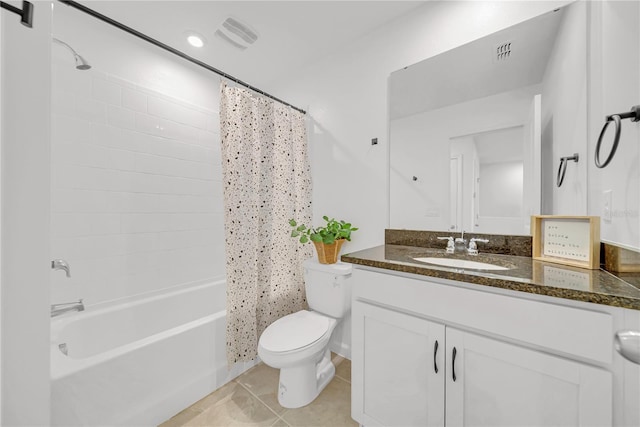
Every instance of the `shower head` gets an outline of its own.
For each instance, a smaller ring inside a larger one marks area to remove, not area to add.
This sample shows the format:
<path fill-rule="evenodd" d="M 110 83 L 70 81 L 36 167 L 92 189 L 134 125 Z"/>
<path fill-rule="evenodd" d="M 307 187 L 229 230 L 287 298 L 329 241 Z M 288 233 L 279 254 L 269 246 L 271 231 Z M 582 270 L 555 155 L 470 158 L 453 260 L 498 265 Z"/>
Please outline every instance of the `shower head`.
<path fill-rule="evenodd" d="M 92 67 L 88 63 L 81 55 L 77 54 L 75 55 L 76 69 L 81 70 L 87 70 L 91 68 Z"/>
<path fill-rule="evenodd" d="M 87 70 L 91 68 L 91 64 L 90 66 L 87 61 L 72 48 L 66 43 L 54 37 L 52 40 L 57 43 L 63 46 L 64 46 L 71 51 L 74 56 L 75 61 L 76 65 L 76 69 L 81 70 Z"/>

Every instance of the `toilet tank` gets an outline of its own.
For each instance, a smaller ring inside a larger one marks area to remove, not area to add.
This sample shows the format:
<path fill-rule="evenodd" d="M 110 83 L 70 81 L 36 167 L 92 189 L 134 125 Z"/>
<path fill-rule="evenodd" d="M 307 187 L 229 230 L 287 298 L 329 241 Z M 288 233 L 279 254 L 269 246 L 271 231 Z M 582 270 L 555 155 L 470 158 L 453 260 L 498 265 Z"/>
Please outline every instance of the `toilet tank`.
<path fill-rule="evenodd" d="M 351 304 L 351 285 L 350 281 L 352 269 L 351 264 L 339 262 L 334 264 L 320 264 L 315 258 L 307 260 L 303 262 L 306 296 L 310 309 L 327 315 L 336 318 L 341 318 L 350 310 Z"/>

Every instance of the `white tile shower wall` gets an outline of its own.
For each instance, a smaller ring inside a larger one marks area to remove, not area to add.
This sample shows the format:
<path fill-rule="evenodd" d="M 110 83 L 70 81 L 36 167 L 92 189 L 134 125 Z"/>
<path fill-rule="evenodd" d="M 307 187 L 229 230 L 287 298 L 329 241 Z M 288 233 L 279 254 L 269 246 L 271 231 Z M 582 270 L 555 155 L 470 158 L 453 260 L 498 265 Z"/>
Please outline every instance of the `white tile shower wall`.
<path fill-rule="evenodd" d="M 52 137 L 52 258 L 65 258 L 71 265 L 72 278 L 67 280 L 62 273 L 53 274 L 52 303 L 70 301 L 83 297 L 88 305 L 196 281 L 210 279 L 224 274 L 224 241 L 218 112 L 170 97 L 115 76 L 93 70 L 80 72 L 71 67 L 64 57 L 54 57 Z"/>

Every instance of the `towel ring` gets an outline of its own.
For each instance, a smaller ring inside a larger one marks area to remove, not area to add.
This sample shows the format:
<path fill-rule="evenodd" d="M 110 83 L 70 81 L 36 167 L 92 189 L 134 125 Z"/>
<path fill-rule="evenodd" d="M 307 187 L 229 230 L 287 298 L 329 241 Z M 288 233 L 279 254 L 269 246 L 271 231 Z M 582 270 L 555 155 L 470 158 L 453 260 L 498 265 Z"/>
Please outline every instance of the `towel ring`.
<path fill-rule="evenodd" d="M 615 155 L 619 142 L 621 131 L 621 120 L 629 118 L 634 122 L 640 121 L 640 105 L 632 106 L 629 112 L 625 113 L 614 114 L 606 117 L 606 121 L 602 129 L 598 139 L 595 154 L 595 163 L 598 168 L 603 168 L 607 166 Z M 603 137 L 611 121 L 613 121 L 615 125 L 615 132 L 613 144 L 609 154 L 603 163 L 600 162 L 600 153 Z"/>
<path fill-rule="evenodd" d="M 579 154 L 575 152 L 573 156 L 563 157 L 560 159 L 560 163 L 557 175 L 557 187 L 561 186 L 564 180 L 565 175 L 568 161 L 573 161 L 578 162 L 579 160 Z"/>

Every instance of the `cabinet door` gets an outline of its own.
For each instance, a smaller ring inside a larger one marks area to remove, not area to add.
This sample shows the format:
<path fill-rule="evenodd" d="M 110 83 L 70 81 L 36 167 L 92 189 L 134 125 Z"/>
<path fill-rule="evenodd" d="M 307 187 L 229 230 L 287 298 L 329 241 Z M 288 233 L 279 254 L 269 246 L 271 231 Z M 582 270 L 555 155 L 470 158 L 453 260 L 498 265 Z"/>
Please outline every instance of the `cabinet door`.
<path fill-rule="evenodd" d="M 611 373 L 588 365 L 447 327 L 446 332 L 447 341 L 446 420 L 447 426 L 599 426 L 612 425 L 612 382 Z"/>
<path fill-rule="evenodd" d="M 445 375 L 444 352 L 444 326 L 416 317 L 357 301 L 352 306 L 353 345 L 352 350 L 352 416 L 363 425 L 404 426 L 444 426 L 444 387 Z"/>

